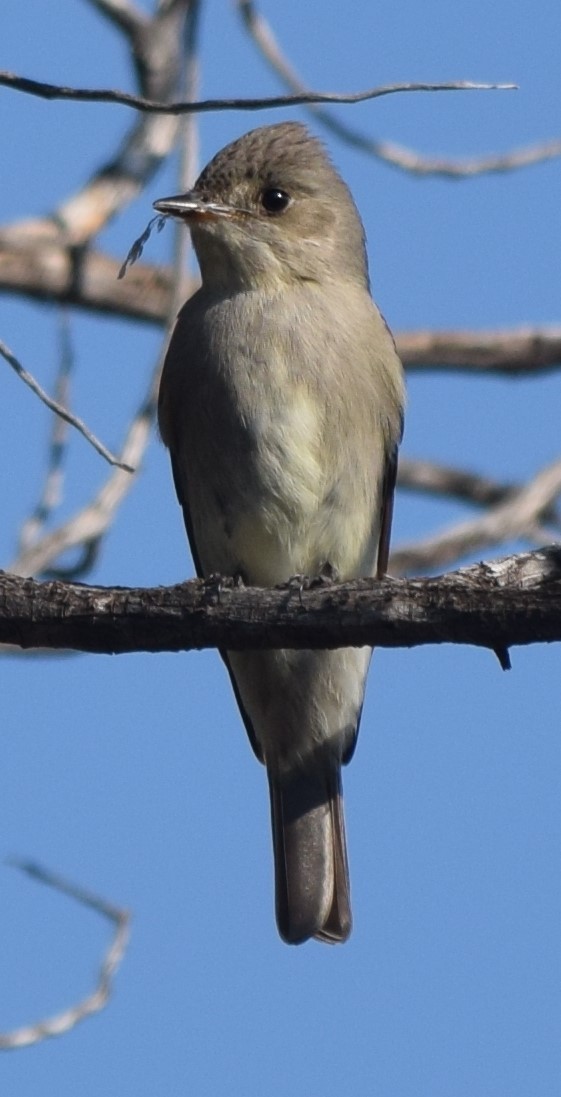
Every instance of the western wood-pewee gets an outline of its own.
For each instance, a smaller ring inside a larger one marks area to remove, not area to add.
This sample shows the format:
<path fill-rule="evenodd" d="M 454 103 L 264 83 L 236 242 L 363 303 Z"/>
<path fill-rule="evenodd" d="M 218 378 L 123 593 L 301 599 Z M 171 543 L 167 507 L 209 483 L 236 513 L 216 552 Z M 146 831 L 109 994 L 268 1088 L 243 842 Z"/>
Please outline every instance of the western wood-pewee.
<path fill-rule="evenodd" d="M 201 174 L 192 192 L 154 202 L 157 211 L 182 219 L 190 229 L 202 276 L 202 286 L 180 311 L 167 354 L 160 388 L 159 421 L 162 438 L 170 450 L 175 483 L 198 575 L 239 575 L 248 585 L 273 586 L 296 575 L 315 576 L 330 568 L 341 580 L 383 574 L 387 563 L 397 448 L 401 437 L 404 394 L 401 365 L 385 322 L 370 297 L 364 231 L 353 198 L 319 142 L 299 123 L 283 123 L 253 130 L 218 153 Z M 371 649 L 312 650 L 222 652 L 254 751 L 267 768 L 271 802 L 278 928 L 285 941 L 296 944 L 311 937 L 330 942 L 345 941 L 351 930 L 351 918 L 340 770 L 354 752 Z"/>

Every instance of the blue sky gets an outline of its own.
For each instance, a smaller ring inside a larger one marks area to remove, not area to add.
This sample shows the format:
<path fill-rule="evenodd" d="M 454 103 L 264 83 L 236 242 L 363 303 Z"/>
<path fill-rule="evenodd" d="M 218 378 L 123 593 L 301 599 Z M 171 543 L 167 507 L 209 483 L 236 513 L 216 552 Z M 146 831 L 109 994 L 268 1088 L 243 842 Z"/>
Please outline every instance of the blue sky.
<path fill-rule="evenodd" d="M 48 1088 L 59 1097 L 172 1094 L 315 1097 L 475 1097 L 557 1096 L 561 1069 L 560 654 L 553 646 L 513 650 L 513 671 L 503 674 L 491 653 L 444 647 L 375 654 L 357 753 L 344 775 L 355 923 L 353 936 L 343 948 L 283 946 L 275 933 L 266 781 L 246 740 L 220 660 L 215 654 L 3 659 L 1 677 L 0 853 L 33 858 L 133 910 L 133 938 L 107 1010 L 63 1038 L 3 1057 L 4 1092 L 32 1097 Z M 559 136 L 559 5 L 468 2 L 382 3 L 319 3 L 275 5 L 265 0 L 261 6 L 306 82 L 324 90 L 352 90 L 398 80 L 464 79 L 517 82 L 519 92 L 402 96 L 337 111 L 372 135 L 451 157 L 498 151 Z M 352 188 L 366 225 L 374 293 L 393 329 L 511 326 L 559 322 L 560 161 L 470 181 L 415 180 L 329 140 L 332 155 Z M 536 380 L 480 380 L 440 375 L 411 378 L 404 452 L 512 480 L 527 478 L 558 455 L 561 376 Z M 4 867 L 2 875 L 0 1028 L 11 1028 L 57 1012 L 87 992 L 108 932 L 95 916 Z M 131 118 L 124 108 L 42 102 L 0 88 L 2 222 L 47 211 L 110 154 Z M 37 78 L 90 86 L 132 87 L 119 37 L 84 3 L 4 0 L 0 66 Z M 154 437 L 138 481 L 107 541 L 91 581 L 105 584 L 166 584 L 193 574 L 164 450 Z M 158 331 L 76 314 L 72 328 L 78 366 L 74 407 L 116 449 L 158 348 Z M 0 370 L 3 407 L 1 562 L 13 556 L 16 530 L 37 499 L 49 422 L 46 411 L 6 368 Z M 213 0 L 203 16 L 202 95 L 273 94 L 280 90 L 242 34 L 231 5 Z M 47 387 L 52 383 L 58 354 L 55 310 L 4 296 L 0 336 Z M 176 190 L 171 167 L 103 234 L 103 247 L 122 258 L 151 215 L 151 200 Z M 468 513 L 457 505 L 417 500 L 402 493 L 396 507 L 395 542 L 421 535 Z M 70 513 L 106 476 L 100 459 L 75 437 L 62 513 Z M 205 115 L 201 127 L 201 161 L 252 125 L 301 113 Z M 165 258 L 172 234 L 165 232 L 146 247 L 147 259 Z"/>

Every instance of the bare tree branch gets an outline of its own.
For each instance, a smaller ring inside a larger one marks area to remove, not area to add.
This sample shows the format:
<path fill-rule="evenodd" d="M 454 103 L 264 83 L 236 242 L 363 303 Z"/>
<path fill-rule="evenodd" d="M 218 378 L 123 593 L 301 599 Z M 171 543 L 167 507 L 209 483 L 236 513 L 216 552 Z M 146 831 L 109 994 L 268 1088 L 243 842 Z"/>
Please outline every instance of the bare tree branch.
<path fill-rule="evenodd" d="M 115 457 L 97 438 L 80 418 L 76 417 L 50 397 L 42 388 L 31 374 L 27 371 L 4 343 L 0 340 L 0 354 L 8 363 L 20 378 L 50 410 L 54 412 L 62 419 L 77 430 L 108 463 L 128 473 L 135 471 L 131 466 Z"/>
<path fill-rule="evenodd" d="M 198 174 L 198 120 L 196 114 L 188 114 L 179 120 L 179 146 L 178 193 L 184 193 L 193 186 Z M 184 231 L 182 226 L 177 221 L 174 226 L 174 251 L 172 267 L 171 294 L 167 304 L 166 324 L 168 337 L 171 332 L 178 311 L 185 299 L 183 281 L 183 273 L 187 263 L 187 258 L 191 244 L 190 234 Z M 186 99 L 194 101 L 199 88 L 198 39 L 200 20 L 200 0 L 192 0 L 185 28 L 185 65 L 183 89 Z M 162 228 L 166 219 L 157 218 Z"/>
<path fill-rule="evenodd" d="M 51 434 L 49 442 L 44 483 L 39 500 L 29 517 L 23 523 L 19 538 L 19 551 L 24 551 L 36 541 L 54 509 L 61 502 L 63 479 L 63 464 L 67 446 L 69 424 L 54 412 L 52 418 Z M 74 363 L 74 358 L 70 338 L 68 315 L 61 310 L 59 329 L 60 335 L 60 355 L 55 390 L 56 403 L 68 409 L 70 404 L 70 378 Z"/>
<path fill-rule="evenodd" d="M 38 541 L 19 554 L 10 566 L 10 571 L 20 575 L 39 574 L 55 566 L 55 562 L 62 553 L 74 548 L 95 552 L 95 545 L 108 529 L 123 499 L 131 489 L 139 472 L 154 418 L 161 364 L 159 360 L 149 383 L 148 390 L 128 428 L 121 454 L 123 466 L 115 468 L 110 477 L 89 503 L 58 528 L 46 534 Z M 127 466 L 134 470 L 134 474 L 124 471 Z"/>
<path fill-rule="evenodd" d="M 284 96 L 223 98 L 203 100 L 197 102 L 185 101 L 165 103 L 113 89 L 97 89 L 75 88 L 38 81 L 5 71 L 0 71 L 0 85 L 45 99 L 52 100 L 58 99 L 87 102 L 104 102 L 128 106 L 139 111 L 160 114 L 206 113 L 215 111 L 238 110 L 250 111 L 295 106 L 313 103 L 329 103 L 350 104 L 363 102 L 394 94 L 416 92 L 517 90 L 517 84 L 482 83 L 466 81 L 436 82 L 407 82 L 380 86 L 357 93 L 325 93 L 313 91 Z"/>
<path fill-rule="evenodd" d="M 65 243 L 83 247 L 115 214 L 138 195 L 142 188 L 174 146 L 177 133 L 177 120 L 169 115 L 155 116 L 143 116 L 133 124 L 115 155 L 99 168 L 79 191 L 62 202 L 50 217 L 58 234 L 62 234 Z M 177 93 L 182 63 L 182 31 L 191 0 L 177 0 L 172 4 L 161 2 L 151 19 L 137 12 L 127 4 L 104 0 L 98 5 L 126 35 L 140 91 L 143 96 L 165 102 Z"/>
<path fill-rule="evenodd" d="M 531 537 L 537 522 L 550 511 L 553 504 L 561 492 L 561 459 L 537 473 L 532 480 L 478 518 L 457 524 L 424 540 L 398 547 L 390 556 L 390 569 L 395 574 L 415 573 L 445 566 L 467 555 L 499 545 L 507 541 Z"/>
<path fill-rule="evenodd" d="M 561 156 L 561 138 L 554 138 L 538 144 L 510 150 L 505 153 L 492 153 L 480 156 L 466 157 L 456 160 L 433 156 L 422 156 L 411 150 L 392 142 L 382 142 L 383 159 L 418 176 L 438 176 L 454 179 L 466 179 L 485 174 L 495 174 L 508 172 L 546 162 Z"/>
<path fill-rule="evenodd" d="M 149 18 L 139 9 L 128 0 L 88 0 L 91 6 L 95 8 L 111 22 L 127 35 L 132 38 L 139 30 L 150 22 Z"/>
<path fill-rule="evenodd" d="M 561 325 L 552 325 L 540 328 L 522 327 L 518 329 L 481 332 L 465 331 L 426 331 L 402 333 L 398 336 L 398 349 L 401 357 L 409 370 L 434 371 L 444 369 L 459 372 L 519 375 L 541 373 L 558 367 L 561 362 Z"/>
<path fill-rule="evenodd" d="M 394 647 L 447 643 L 480 645 L 504 654 L 511 645 L 561 640 L 561 545 L 477 565 L 433 579 L 365 579 L 334 585 L 318 579 L 306 584 L 292 582 L 279 589 L 240 588 L 234 580 L 209 581 L 195 580 L 169 588 L 106 588 L 37 581 L 0 573 L 0 642 L 27 648 L 54 648 L 113 654 L 142 651 L 181 651 L 210 647 L 231 650 L 264 649 L 282 647 L 302 649 L 368 645 Z"/>
<path fill-rule="evenodd" d="M 88 249 L 72 249 L 62 243 L 54 224 L 49 222 L 39 223 L 21 222 L 0 230 L 0 288 L 39 300 L 68 304 L 105 315 L 113 315 L 161 325 L 166 322 L 171 295 L 172 279 L 171 268 L 139 263 L 128 270 L 126 279 L 117 281 L 121 263 L 106 254 Z M 198 283 L 184 273 L 182 292 L 185 300 L 196 288 Z"/>
<path fill-rule="evenodd" d="M 490 478 L 459 469 L 424 460 L 400 457 L 398 470 L 397 483 L 402 488 L 438 496 L 442 496 L 481 506 L 492 506 L 517 494 L 521 485 L 503 484 Z"/>
<path fill-rule="evenodd" d="M 523 487 L 521 483 L 501 483 L 493 479 L 464 470 L 428 461 L 400 457 L 397 481 L 399 486 L 404 489 L 453 499 L 483 507 L 489 507 L 518 496 Z M 536 544 L 542 544 L 557 540 L 561 531 L 561 515 L 553 504 L 539 515 L 539 520 L 529 522 L 525 537 Z"/>
<path fill-rule="evenodd" d="M 0 1050 L 11 1050 L 36 1044 L 48 1038 L 62 1035 L 68 1032 L 79 1022 L 103 1009 L 110 997 L 113 979 L 122 961 L 129 939 L 130 914 L 125 910 L 108 903 L 97 895 L 76 886 L 36 864 L 28 862 L 12 861 L 13 864 L 32 878 L 74 899 L 111 922 L 114 928 L 114 935 L 100 965 L 97 983 L 93 992 L 80 1002 L 55 1016 L 0 1035 Z"/>

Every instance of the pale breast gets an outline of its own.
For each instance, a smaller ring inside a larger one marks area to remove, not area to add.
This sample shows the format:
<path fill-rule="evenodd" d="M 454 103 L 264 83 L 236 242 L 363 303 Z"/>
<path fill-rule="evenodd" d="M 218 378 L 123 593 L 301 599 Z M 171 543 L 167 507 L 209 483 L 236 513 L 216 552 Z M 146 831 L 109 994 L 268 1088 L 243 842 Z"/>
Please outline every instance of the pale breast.
<path fill-rule="evenodd" d="M 183 310 L 165 379 L 171 429 L 163 427 L 180 467 L 195 540 L 204 571 L 240 571 L 248 582 L 270 586 L 298 574 L 315 574 L 329 562 L 343 578 L 372 572 L 377 552 L 379 495 L 389 441 L 379 413 L 380 392 L 370 348 L 357 354 L 356 325 L 346 313 L 327 344 L 317 340 L 318 309 L 330 310 L 324 296 L 301 287 L 289 309 L 285 301 L 263 299 L 263 295 L 244 295 Z M 387 355 L 394 353 L 388 336 Z"/>

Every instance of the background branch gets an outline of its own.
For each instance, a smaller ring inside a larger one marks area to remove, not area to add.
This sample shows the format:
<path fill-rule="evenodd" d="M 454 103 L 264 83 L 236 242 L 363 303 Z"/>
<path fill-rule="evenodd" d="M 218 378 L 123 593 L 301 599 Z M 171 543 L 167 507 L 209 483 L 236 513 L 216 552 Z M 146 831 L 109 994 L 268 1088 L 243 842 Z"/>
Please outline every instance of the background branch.
<path fill-rule="evenodd" d="M 31 374 L 26 370 L 7 346 L 0 341 L 0 354 L 12 368 L 16 374 L 47 407 L 59 417 L 77 430 L 108 463 L 130 473 L 134 470 L 127 464 L 120 461 L 102 444 L 82 420 L 73 414 L 46 393 Z"/>
<path fill-rule="evenodd" d="M 106 482 L 89 503 L 56 529 L 46 533 L 35 543 L 21 551 L 10 566 L 10 571 L 18 575 L 37 574 L 54 568 L 55 562 L 61 554 L 73 548 L 83 548 L 87 551 L 83 559 L 89 566 L 95 557 L 95 547 L 100 538 L 105 534 L 126 494 L 130 491 L 140 470 L 142 458 L 145 451 L 154 419 L 161 364 L 161 355 L 150 379 L 148 389 L 128 427 L 121 453 L 122 465 L 115 468 Z M 135 470 L 133 474 L 125 470 L 130 467 Z M 72 569 L 72 574 L 76 576 L 76 569 Z"/>
<path fill-rule="evenodd" d="M 109 903 L 93 893 L 77 886 L 34 863 L 22 861 L 10 862 L 33 879 L 69 896 L 109 921 L 114 927 L 113 937 L 101 961 L 96 986 L 90 995 L 57 1015 L 6 1033 L 0 1033 L 0 1050 L 11 1050 L 37 1044 L 48 1038 L 64 1035 L 81 1021 L 103 1009 L 110 996 L 113 979 L 121 963 L 128 944 L 130 916 L 128 912 Z"/>
<path fill-rule="evenodd" d="M 475 519 L 456 524 L 448 529 L 412 544 L 398 547 L 392 554 L 390 560 L 390 570 L 398 574 L 424 571 L 447 565 L 463 556 L 493 547 L 510 540 L 525 538 L 532 540 L 536 526 L 544 516 L 549 515 L 552 506 L 561 492 L 561 461 L 557 461 L 538 473 L 529 483 L 522 486 Z"/>
<path fill-rule="evenodd" d="M 545 161 L 561 155 L 561 139 L 556 139 L 537 145 L 511 151 L 507 153 L 457 159 L 424 155 L 412 149 L 392 142 L 374 139 L 341 121 L 328 110 L 317 104 L 309 103 L 308 109 L 323 127 L 344 143 L 370 155 L 383 162 L 416 176 L 439 176 L 456 179 L 469 178 L 477 175 L 508 171 Z M 243 23 L 262 56 L 282 82 L 295 94 L 305 94 L 307 89 L 284 54 L 270 25 L 251 0 L 238 0 L 237 7 Z"/>
<path fill-rule="evenodd" d="M 98 168 L 84 187 L 61 203 L 51 216 L 55 231 L 74 246 L 83 245 L 101 230 L 113 216 L 135 198 L 173 148 L 177 137 L 178 120 L 167 115 L 155 116 L 145 115 L 133 123 L 114 155 Z M 102 3 L 103 11 L 125 35 L 141 96 L 154 97 L 165 103 L 178 91 L 182 62 L 182 35 L 191 0 L 177 0 L 173 5 L 160 3 L 151 19 L 132 11 L 128 4 Z"/>
<path fill-rule="evenodd" d="M 400 333 L 397 338 L 400 355 L 409 370 L 426 370 L 430 371 L 451 370 L 455 372 L 501 374 L 514 376 L 541 373 L 558 368 L 561 363 L 561 325 L 552 325 L 541 328 L 524 326 L 517 329 L 476 332 L 470 331 L 426 331 Z"/>
<path fill-rule="evenodd" d="M 424 460 L 416 460 L 403 457 L 399 460 L 398 473 L 398 485 L 402 488 L 437 496 L 444 496 L 480 506 L 490 506 L 513 497 L 520 487 L 512 484 L 502 484 L 492 479 L 472 473 L 466 470 L 458 469 Z"/>
<path fill-rule="evenodd" d="M 50 241 L 28 222 L 0 229 L 0 288 L 37 299 L 71 304 L 89 311 L 120 316 L 158 325 L 167 322 L 173 282 L 172 267 L 139 262 L 127 268 L 126 278 L 117 280 L 123 262 L 98 251 L 90 250 L 76 254 L 59 242 Z M 447 371 L 515 376 L 537 376 L 559 368 L 561 364 L 561 326 L 555 324 L 542 327 L 523 327 L 490 331 L 408 331 L 394 333 L 399 353 L 408 370 L 431 372 Z M 180 297 L 185 300 L 198 287 L 198 279 L 182 274 Z"/>
<path fill-rule="evenodd" d="M 145 14 L 128 0 L 88 0 L 89 4 L 96 9 L 111 22 L 112 22 L 131 38 L 144 26 L 151 22 Z"/>
<path fill-rule="evenodd" d="M 18 551 L 23 551 L 36 541 L 54 511 L 62 499 L 64 476 L 64 464 L 68 443 L 68 423 L 54 411 L 51 418 L 51 426 L 43 487 L 38 502 L 29 516 L 24 522 L 20 531 Z M 59 328 L 59 358 L 55 388 L 56 403 L 70 408 L 70 382 L 74 364 L 74 357 L 70 334 L 70 322 L 67 312 L 61 309 Z"/>

